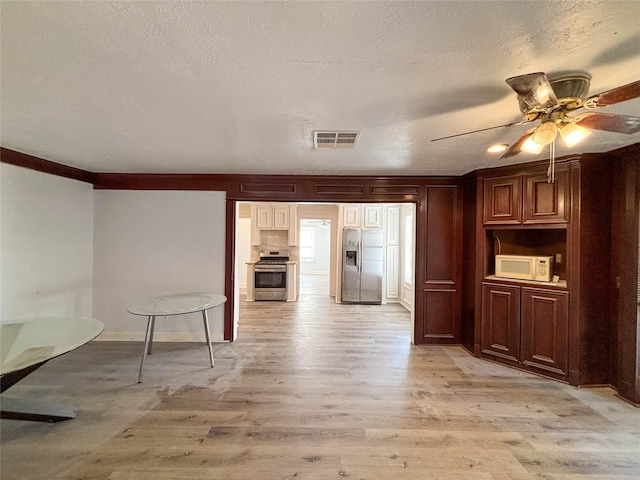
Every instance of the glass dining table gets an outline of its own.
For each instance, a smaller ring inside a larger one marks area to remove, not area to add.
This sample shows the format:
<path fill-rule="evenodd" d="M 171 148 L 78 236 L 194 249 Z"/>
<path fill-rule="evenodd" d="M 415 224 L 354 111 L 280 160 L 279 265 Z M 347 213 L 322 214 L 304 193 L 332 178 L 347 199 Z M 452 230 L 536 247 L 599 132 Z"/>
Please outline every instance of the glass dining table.
<path fill-rule="evenodd" d="M 0 322 L 0 394 L 0 418 L 55 422 L 76 417 L 75 408 L 40 399 L 24 399 L 7 396 L 3 393 L 19 381 L 52 359 L 72 351 L 96 338 L 104 329 L 103 323 L 97 319 L 86 317 L 40 317 Z"/>
<path fill-rule="evenodd" d="M 227 301 L 227 297 L 220 294 L 201 292 L 184 293 L 170 294 L 154 297 L 135 304 L 128 308 L 128 312 L 134 315 L 146 316 L 148 318 L 146 331 L 144 348 L 138 378 L 138 383 L 142 382 L 144 367 L 147 356 L 151 351 L 156 318 L 202 312 L 206 340 L 209 350 L 210 367 L 214 368 L 214 356 L 208 319 L 207 310 L 220 306 Z"/>

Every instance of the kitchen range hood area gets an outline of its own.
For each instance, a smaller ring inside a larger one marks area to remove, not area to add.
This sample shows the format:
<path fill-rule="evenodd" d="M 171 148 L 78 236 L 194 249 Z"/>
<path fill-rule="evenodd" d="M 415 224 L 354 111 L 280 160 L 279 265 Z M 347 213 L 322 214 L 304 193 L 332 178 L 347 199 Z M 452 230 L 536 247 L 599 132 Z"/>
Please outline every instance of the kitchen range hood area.
<path fill-rule="evenodd" d="M 240 293 L 248 301 L 296 301 L 300 292 L 300 275 L 323 274 L 329 276 L 327 295 L 334 297 L 337 303 L 352 304 L 371 304 L 400 303 L 411 311 L 413 300 L 413 257 L 415 205 L 409 203 L 387 204 L 345 204 L 329 203 L 323 204 L 276 202 L 239 202 L 237 210 L 236 271 Z M 311 250 L 320 242 L 313 239 L 329 235 L 327 252 L 318 255 L 327 254 L 325 271 L 315 271 L 310 263 L 316 260 Z M 278 293 L 263 288 L 282 288 Z"/>

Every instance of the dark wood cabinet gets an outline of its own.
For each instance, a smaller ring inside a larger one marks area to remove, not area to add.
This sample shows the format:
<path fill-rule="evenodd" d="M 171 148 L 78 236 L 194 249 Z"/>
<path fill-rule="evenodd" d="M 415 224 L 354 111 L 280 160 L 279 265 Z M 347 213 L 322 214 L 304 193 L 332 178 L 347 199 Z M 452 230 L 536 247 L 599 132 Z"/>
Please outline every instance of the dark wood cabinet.
<path fill-rule="evenodd" d="M 521 335 L 520 354 L 521 362 L 525 365 L 564 377 L 567 375 L 568 355 L 568 293 L 534 288 L 523 287 L 521 298 Z"/>
<path fill-rule="evenodd" d="M 567 379 L 568 353 L 568 292 L 549 289 L 484 282 L 482 286 L 482 319 L 481 352 L 484 357 L 563 380 Z"/>
<path fill-rule="evenodd" d="M 569 170 L 565 167 L 558 167 L 556 171 L 554 183 L 549 183 L 546 171 L 540 170 L 522 175 L 486 178 L 484 182 L 484 197 L 483 202 L 484 212 L 483 225 L 517 225 L 566 224 L 569 219 Z"/>
<path fill-rule="evenodd" d="M 483 294 L 482 317 L 482 353 L 487 356 L 518 363 L 520 346 L 520 288 L 513 286 L 485 283 L 482 287 Z"/>
<path fill-rule="evenodd" d="M 556 177 L 554 183 L 549 183 L 548 178 L 546 173 L 526 175 L 523 176 L 524 193 L 523 202 L 523 224 L 567 223 L 569 210 L 568 193 L 568 182 L 569 172 L 567 168 L 556 169 Z"/>
<path fill-rule="evenodd" d="M 484 224 L 520 224 L 522 219 L 522 176 L 512 176 L 508 177 L 489 178 L 484 181 Z"/>

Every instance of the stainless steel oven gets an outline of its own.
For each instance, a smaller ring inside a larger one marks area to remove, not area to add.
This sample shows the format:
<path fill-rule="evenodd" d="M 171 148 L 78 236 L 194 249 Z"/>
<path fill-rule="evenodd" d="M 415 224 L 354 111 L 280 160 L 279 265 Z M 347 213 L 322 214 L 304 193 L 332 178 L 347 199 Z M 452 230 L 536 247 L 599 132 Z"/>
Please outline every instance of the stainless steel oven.
<path fill-rule="evenodd" d="M 269 300 L 276 301 L 286 301 L 287 295 L 287 262 L 289 259 L 289 251 L 269 251 L 260 253 L 260 260 L 254 265 L 254 299 L 257 301 L 265 301 Z"/>

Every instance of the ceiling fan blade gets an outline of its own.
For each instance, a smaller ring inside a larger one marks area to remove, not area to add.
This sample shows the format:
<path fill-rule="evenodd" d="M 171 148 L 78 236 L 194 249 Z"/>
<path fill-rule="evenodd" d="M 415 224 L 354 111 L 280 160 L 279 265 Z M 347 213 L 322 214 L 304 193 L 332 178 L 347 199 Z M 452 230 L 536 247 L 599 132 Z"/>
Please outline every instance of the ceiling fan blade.
<path fill-rule="evenodd" d="M 495 126 L 477 130 L 456 134 L 438 138 L 430 140 L 433 142 L 457 137 L 476 133 L 490 130 L 494 129 L 514 126 L 518 125 L 522 125 L 531 122 L 525 121 L 521 121 L 519 122 L 515 122 L 503 125 Z"/>
<path fill-rule="evenodd" d="M 546 75 L 540 72 L 507 78 L 506 82 L 530 108 L 545 109 L 552 108 L 558 105 L 558 101 Z"/>
<path fill-rule="evenodd" d="M 611 105 L 640 97 L 640 80 L 635 82 L 606 91 L 589 97 L 584 103 L 586 108 L 596 108 Z"/>
<path fill-rule="evenodd" d="M 532 136 L 536 129 L 531 129 L 526 132 L 515 142 L 501 155 L 500 159 L 514 156 L 520 153 L 522 145 Z"/>
<path fill-rule="evenodd" d="M 575 117 L 575 123 L 582 127 L 590 129 L 602 130 L 612 132 L 626 134 L 632 134 L 640 132 L 640 117 L 627 115 L 620 115 L 595 112 L 587 112 Z"/>

